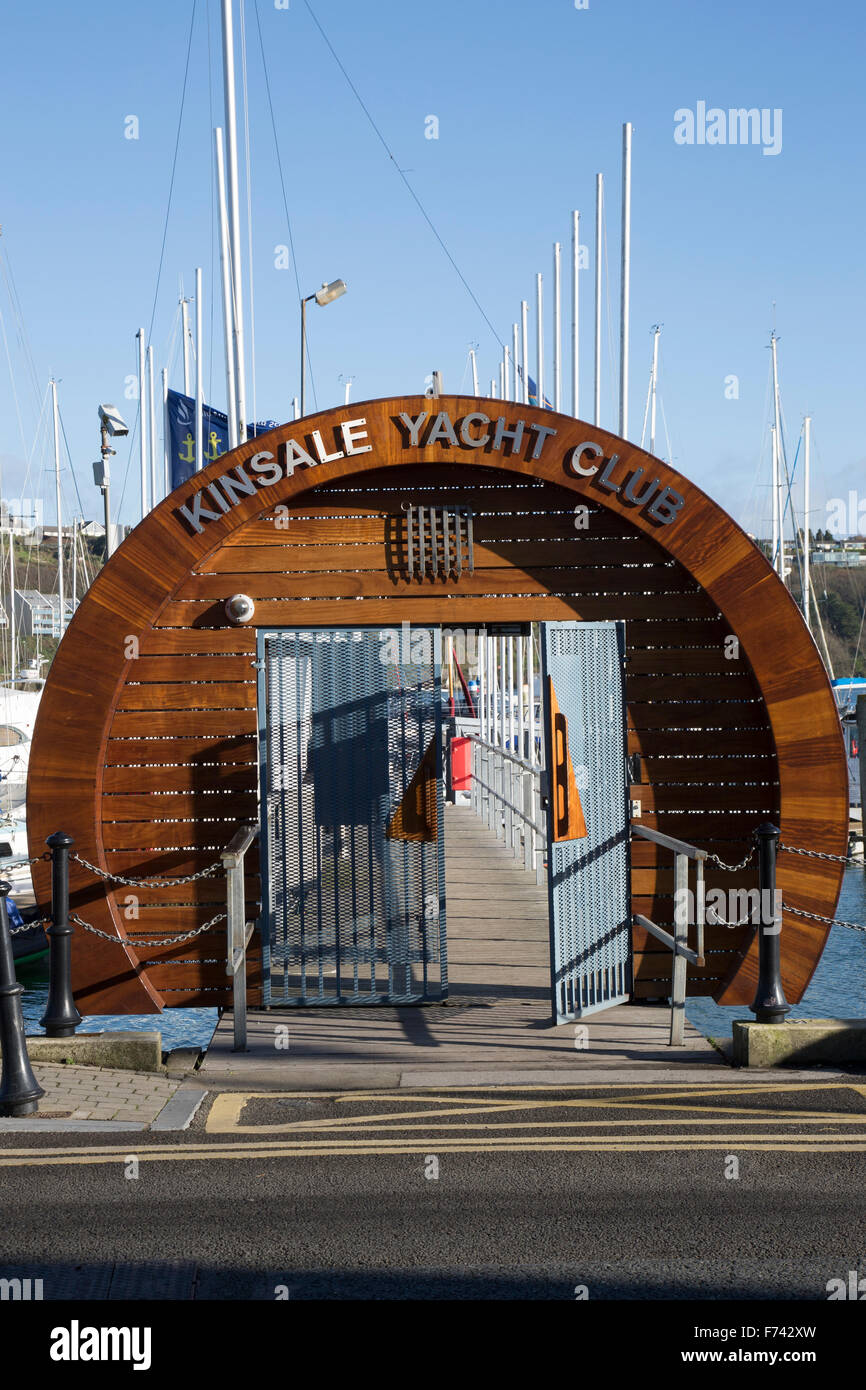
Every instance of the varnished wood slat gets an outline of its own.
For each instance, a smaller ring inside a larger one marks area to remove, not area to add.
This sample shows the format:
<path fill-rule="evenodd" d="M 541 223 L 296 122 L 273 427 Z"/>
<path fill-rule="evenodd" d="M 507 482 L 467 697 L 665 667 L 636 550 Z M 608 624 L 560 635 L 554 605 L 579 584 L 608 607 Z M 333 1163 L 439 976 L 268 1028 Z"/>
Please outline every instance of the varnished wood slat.
<path fill-rule="evenodd" d="M 627 707 L 629 729 L 701 729 L 734 728 L 739 730 L 766 727 L 766 710 L 759 700 L 720 703 L 706 702 L 688 702 L 680 704 L 673 702 L 644 703 L 630 702 Z"/>
<path fill-rule="evenodd" d="M 140 658 L 178 654 L 247 656 L 251 659 L 255 657 L 256 643 L 255 629 L 242 627 L 225 627 L 218 629 L 191 630 L 162 629 L 154 625 L 139 636 L 139 648 Z"/>
<path fill-rule="evenodd" d="M 115 736 L 109 739 L 106 746 L 105 761 L 107 767 L 143 764 L 187 765 L 192 771 L 199 765 L 218 764 L 224 766 L 255 764 L 257 756 L 257 742 L 254 732 L 232 736 L 216 735 L 201 738 L 173 736 L 130 738 L 118 735 L 117 720 L 114 727 Z"/>
<path fill-rule="evenodd" d="M 407 576 L 407 552 L 402 541 L 389 544 L 344 544 L 294 545 L 286 542 L 226 548 L 211 557 L 197 572 L 200 576 L 225 574 L 230 593 L 241 575 L 248 576 L 243 591 L 248 592 L 253 575 L 284 573 L 290 574 L 369 571 Z M 512 539 L 473 545 L 474 571 L 514 567 L 543 569 L 553 567 L 613 567 L 645 564 L 663 570 L 670 580 L 683 575 L 682 568 L 671 563 L 660 549 L 638 539 L 633 541 L 572 538 L 541 541 Z M 178 596 L 187 596 L 183 588 Z"/>
<path fill-rule="evenodd" d="M 748 811 L 721 810 L 717 812 L 698 810 L 690 811 L 664 810 L 657 811 L 643 810 L 639 822 L 648 827 L 702 848 L 707 847 L 710 840 L 745 840 L 750 842 L 756 827 L 766 816 L 760 812 Z M 735 862 L 732 855 L 721 855 L 728 862 Z"/>
<path fill-rule="evenodd" d="M 640 619 L 633 617 L 626 630 L 626 647 L 629 657 L 635 652 L 650 648 L 657 651 L 673 648 L 683 652 L 705 650 L 716 652 L 723 650 L 723 643 L 730 630 L 730 626 L 721 615 L 707 614 L 694 618 L 675 619 L 664 604 L 663 612 Z"/>
<path fill-rule="evenodd" d="M 751 810 L 768 816 L 777 809 L 778 790 L 771 786 L 738 786 L 709 785 L 633 784 L 630 790 L 631 799 L 640 801 L 643 815 L 656 811 L 695 811 L 735 810 L 743 813 Z"/>
<path fill-rule="evenodd" d="M 703 676 L 690 676 L 679 674 L 651 675 L 647 674 L 632 674 L 627 665 L 626 672 L 626 694 L 628 703 L 700 700 L 714 703 L 732 700 L 754 700 L 761 697 L 750 675 L 733 672 L 709 680 Z"/>
<path fill-rule="evenodd" d="M 642 983 L 660 979 L 670 981 L 670 953 L 653 952 L 647 956 L 636 952 L 634 960 L 634 982 L 638 988 Z M 687 980 L 689 987 L 686 993 L 694 995 L 700 982 L 706 980 L 716 980 L 736 959 L 735 953 L 724 952 L 709 957 L 704 966 L 696 966 L 689 963 Z"/>
<path fill-rule="evenodd" d="M 389 598 L 262 601 L 256 605 L 256 621 L 263 626 L 310 626 L 399 624 L 404 621 L 471 625 L 475 622 L 555 620 L 559 618 L 595 620 L 615 617 L 625 619 L 650 617 L 659 612 L 660 599 L 657 595 L 621 594 L 614 596 L 575 596 L 569 599 L 538 595 L 527 598 L 461 596 L 458 591 L 446 598 L 431 591 L 429 596 L 401 596 L 398 603 Z M 209 625 L 225 622 L 223 604 L 204 601 L 170 601 L 160 613 L 160 624 L 167 626 Z M 710 606 L 701 593 L 674 593 L 664 597 L 664 609 L 672 615 L 701 617 L 707 614 Z"/>
<path fill-rule="evenodd" d="M 680 754 L 712 755 L 725 754 L 732 756 L 761 755 L 774 755 L 773 737 L 770 728 L 730 728 L 713 729 L 709 735 L 704 729 L 669 730 L 654 728 L 628 731 L 628 752 L 640 752 L 647 757 L 674 757 Z"/>
<path fill-rule="evenodd" d="M 101 839 L 106 850 L 118 849 L 151 853 L 157 849 L 178 848 L 198 848 L 211 850 L 211 858 L 216 858 L 226 848 L 237 828 L 238 817 L 228 817 L 222 820 L 166 822 L 102 822 Z"/>
<path fill-rule="evenodd" d="M 629 679 L 639 676 L 656 675 L 703 677 L 705 690 L 712 690 L 713 677 L 727 678 L 734 673 L 747 674 L 750 670 L 746 661 L 734 662 L 725 659 L 721 641 L 708 649 L 683 649 L 675 647 L 656 649 L 630 647 L 627 634 L 627 654 L 626 671 Z"/>
<path fill-rule="evenodd" d="M 187 764 L 167 767 L 113 766 L 104 769 L 103 789 L 107 803 L 110 794 L 121 793 L 174 792 L 215 793 L 248 792 L 255 795 L 257 783 L 256 767 L 252 764 L 233 767 Z"/>
<path fill-rule="evenodd" d="M 636 867 L 633 860 L 631 882 L 631 890 L 634 895 L 674 894 L 674 864 L 672 852 L 668 851 L 668 863 L 660 863 L 655 867 Z M 757 888 L 757 877 L 756 860 L 750 866 L 735 873 L 726 872 L 710 864 L 706 867 L 705 878 L 707 890 L 722 888 L 725 892 Z M 694 872 L 690 880 L 691 891 L 694 891 Z"/>
<path fill-rule="evenodd" d="M 117 903 L 123 906 L 128 894 L 134 892 L 139 916 L 138 921 L 124 917 L 125 930 L 131 935 L 136 931 L 143 935 L 158 936 L 147 924 L 150 917 L 169 910 L 190 927 L 200 925 L 213 916 L 216 910 L 213 904 L 226 904 L 226 879 L 221 875 L 215 875 L 186 884 L 180 884 L 167 888 L 144 888 L 139 886 L 133 889 L 118 887 L 115 894 Z M 245 879 L 247 900 L 250 904 L 257 900 L 261 890 L 259 876 L 252 874 Z M 117 853 L 110 855 L 112 866 L 117 862 Z"/>
<path fill-rule="evenodd" d="M 256 710 L 256 684 L 248 682 L 195 682 L 179 681 L 137 685 L 126 684 L 118 703 L 118 712 L 129 710 L 178 710 L 190 712 L 196 710 Z"/>
<path fill-rule="evenodd" d="M 594 563 L 610 564 L 612 549 L 624 556 L 665 559 L 662 547 L 606 516 L 598 510 L 589 514 L 587 527 L 577 527 L 573 510 L 552 510 L 542 514 L 500 511 L 491 515 L 481 511 L 483 503 L 475 499 L 473 526 L 474 539 L 478 546 L 520 538 L 526 541 L 569 541 L 581 546 Z M 241 550 L 277 542 L 293 546 L 358 545 L 385 545 L 385 540 L 400 546 L 406 541 L 406 513 L 382 512 L 376 516 L 356 517 L 295 515 L 273 517 L 269 520 L 252 521 L 238 536 L 228 538 L 226 549 Z"/>
<path fill-rule="evenodd" d="M 689 757 L 641 757 L 641 779 L 643 784 L 676 783 L 709 785 L 728 784 L 777 784 L 777 762 L 771 754 L 752 757 L 723 756 Z"/>
<path fill-rule="evenodd" d="M 224 962 L 195 962 L 189 965 L 156 962 L 147 965 L 147 973 L 153 983 L 160 991 L 185 988 L 191 985 L 198 989 L 219 989 L 225 987 L 226 976 Z M 261 960 L 249 960 L 247 972 L 248 990 L 261 990 L 262 974 Z M 232 983 L 229 979 L 229 992 Z"/>
<path fill-rule="evenodd" d="M 171 876 L 177 878 L 197 873 L 219 860 L 219 851 L 196 849 L 189 851 L 169 847 L 150 851 L 135 849 L 122 851 L 107 849 L 104 856 L 107 868 L 112 872 L 140 879 L 153 879 Z M 254 843 L 245 856 L 245 873 L 249 880 L 256 878 L 258 867 L 258 845 Z M 225 877 L 220 866 L 211 881 L 222 883 L 225 887 Z"/>
<path fill-rule="evenodd" d="M 312 588 L 318 598 L 422 597 L 426 595 L 457 596 L 501 594 L 567 594 L 650 593 L 668 595 L 676 592 L 697 593 L 695 584 L 680 570 L 672 571 L 661 565 L 637 565 L 626 567 L 581 566 L 544 569 L 528 567 L 477 568 L 471 573 L 466 571 L 459 577 L 411 579 L 399 571 L 364 569 L 334 573 L 317 573 L 313 582 L 308 574 L 275 572 L 206 574 L 193 576 L 177 591 L 180 600 L 222 599 L 241 591 L 256 601 L 305 598 Z"/>
<path fill-rule="evenodd" d="M 721 952 L 733 957 L 741 952 L 752 929 L 730 929 L 720 926 L 712 926 L 706 925 L 704 935 L 705 952 L 715 955 Z M 642 955 L 666 954 L 669 970 L 671 955 L 656 938 L 638 924 L 633 924 L 632 929 L 632 946 L 635 957 Z M 697 937 L 696 928 L 694 924 L 689 927 L 688 944 L 691 949 L 696 949 Z M 655 918 L 649 918 L 669 932 L 673 925 L 672 918 L 669 914 L 663 923 Z M 726 966 L 734 963 L 730 959 Z M 693 968 L 689 962 L 689 973 Z"/>
<path fill-rule="evenodd" d="M 185 1007 L 231 1008 L 232 1004 L 231 981 L 229 980 L 225 989 L 205 987 L 187 989 L 177 988 L 161 988 L 160 995 L 166 1009 Z M 252 1009 L 261 1007 L 263 1002 L 261 987 L 248 987 L 247 993 L 248 1007 Z"/>
<path fill-rule="evenodd" d="M 117 739 L 140 738 L 149 734 L 156 738 L 173 735 L 178 737 L 211 735 L 216 741 L 225 736 L 256 733 L 256 712 L 252 709 L 230 709 L 159 712 L 136 710 L 117 710 L 111 728 L 112 736 Z"/>
<path fill-rule="evenodd" d="M 136 664 L 134 679 L 141 683 L 189 681 L 233 682 L 255 680 L 254 653 L 247 653 L 236 655 L 206 655 L 188 651 L 179 651 L 170 655 L 140 656 Z"/>
<path fill-rule="evenodd" d="M 255 792 L 228 792 L 224 789 L 208 790 L 198 789 L 194 791 L 172 792 L 156 791 L 152 793 L 105 795 L 102 804 L 103 821 L 130 821 L 206 819 L 211 818 L 238 820 L 256 817 L 258 808 Z"/>
<path fill-rule="evenodd" d="M 726 973 L 722 969 L 717 976 L 700 980 L 689 981 L 687 989 L 688 997 L 704 997 L 715 996 Z M 639 979 L 634 982 L 632 993 L 635 999 L 648 999 L 670 995 L 670 986 L 666 992 L 661 985 L 649 980 Z"/>

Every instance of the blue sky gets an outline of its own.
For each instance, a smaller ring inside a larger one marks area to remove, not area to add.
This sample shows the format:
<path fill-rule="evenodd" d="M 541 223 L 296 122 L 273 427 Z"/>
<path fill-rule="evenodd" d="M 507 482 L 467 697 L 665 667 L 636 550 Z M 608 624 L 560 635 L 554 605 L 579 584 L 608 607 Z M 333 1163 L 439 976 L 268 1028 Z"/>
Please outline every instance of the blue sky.
<path fill-rule="evenodd" d="M 853 0 L 735 0 L 720 6 L 688 0 L 604 0 L 513 3 L 312 0 L 313 8 L 395 156 L 500 337 L 508 341 L 522 297 L 533 303 L 536 270 L 551 289 L 552 243 L 559 239 L 568 262 L 572 208 L 578 207 L 592 261 L 595 173 L 607 178 L 610 333 L 604 352 L 603 424 L 616 430 L 621 125 L 634 122 L 630 434 L 639 438 L 650 365 L 652 324 L 662 322 L 660 391 L 675 464 L 754 530 L 768 512 L 768 343 L 775 301 L 783 400 L 791 458 L 804 412 L 813 414 L 818 487 L 827 498 L 863 486 L 864 275 L 863 96 L 864 8 Z M 36 429 L 45 382 L 54 373 L 85 516 L 102 515 L 90 468 L 98 447 L 97 403 L 108 400 L 135 416 L 123 386 L 136 364 L 134 333 L 151 323 L 193 0 L 12 6 L 0 8 L 0 246 L 14 275 L 37 380 L 32 379 L 6 283 L 0 280 L 0 302 L 22 419 L 19 429 L 11 375 L 0 343 L 0 450 L 4 494 L 43 489 L 51 497 L 49 440 Z M 323 42 L 304 0 L 258 0 L 302 293 L 341 275 L 350 293 L 326 310 L 310 307 L 309 336 L 315 395 L 308 384 L 308 408 L 342 401 L 341 375 L 353 377 L 353 400 L 422 390 L 432 368 L 442 370 L 446 390 L 469 392 L 468 346 L 477 342 L 482 388 L 498 369 L 498 342 L 431 233 Z M 179 276 L 191 294 L 195 265 L 205 268 L 205 391 L 214 405 L 225 406 L 218 259 L 212 214 L 212 126 L 223 121 L 218 0 L 198 0 L 175 183 L 152 334 L 157 366 L 170 365 L 172 386 L 182 386 L 176 326 Z M 258 418 L 288 418 L 300 371 L 295 273 L 274 267 L 274 249 L 288 238 L 259 49 L 255 0 L 246 0 Z M 706 105 L 782 109 L 782 153 L 768 157 L 756 146 L 681 146 L 674 141 L 674 112 Z M 593 264 L 581 278 L 582 416 L 591 411 Z M 136 520 L 135 451 L 121 515 Z M 123 445 L 113 466 L 117 504 L 130 451 Z M 123 137 L 127 116 L 138 116 L 139 140 Z M 74 503 L 74 480 L 64 459 L 64 496 Z M 739 399 L 725 399 L 725 378 L 739 378 Z M 429 115 L 439 118 L 439 139 L 424 138 Z M 661 420 L 657 453 L 668 454 Z"/>

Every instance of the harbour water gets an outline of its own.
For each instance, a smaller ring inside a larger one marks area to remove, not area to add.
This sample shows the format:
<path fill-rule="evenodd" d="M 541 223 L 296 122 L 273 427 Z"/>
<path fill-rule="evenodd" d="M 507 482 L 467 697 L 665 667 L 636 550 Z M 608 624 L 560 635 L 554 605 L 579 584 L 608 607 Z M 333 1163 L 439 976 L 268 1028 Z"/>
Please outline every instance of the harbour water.
<path fill-rule="evenodd" d="M 843 927 L 834 927 L 816 972 L 801 1003 L 792 1008 L 790 1017 L 866 1018 L 866 933 Z M 216 1026 L 219 1011 L 209 1008 L 165 1010 L 161 1015 L 95 1016 L 83 1020 L 82 1031 L 117 1030 L 160 1030 L 164 1052 L 183 1047 L 207 1048 Z M 711 999 L 697 998 L 687 1001 L 686 1012 L 689 1021 L 706 1035 L 717 1038 L 729 1036 L 733 1019 L 753 1017 L 745 1007 L 719 1007 Z M 27 1033 L 43 1033 L 38 1023 L 47 1001 L 47 967 L 43 963 L 20 972 L 20 981 L 25 987 L 23 1008 Z M 866 869 L 847 869 L 836 916 L 866 925 Z"/>

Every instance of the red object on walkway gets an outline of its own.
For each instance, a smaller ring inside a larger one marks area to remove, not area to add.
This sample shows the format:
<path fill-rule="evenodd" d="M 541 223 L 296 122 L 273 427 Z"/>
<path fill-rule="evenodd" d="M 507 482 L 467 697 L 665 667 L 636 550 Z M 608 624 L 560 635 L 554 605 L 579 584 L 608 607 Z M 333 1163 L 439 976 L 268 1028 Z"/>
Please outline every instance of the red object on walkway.
<path fill-rule="evenodd" d="M 469 791 L 471 787 L 471 739 L 467 737 L 454 737 L 451 741 L 452 775 L 452 786 L 455 791 Z"/>

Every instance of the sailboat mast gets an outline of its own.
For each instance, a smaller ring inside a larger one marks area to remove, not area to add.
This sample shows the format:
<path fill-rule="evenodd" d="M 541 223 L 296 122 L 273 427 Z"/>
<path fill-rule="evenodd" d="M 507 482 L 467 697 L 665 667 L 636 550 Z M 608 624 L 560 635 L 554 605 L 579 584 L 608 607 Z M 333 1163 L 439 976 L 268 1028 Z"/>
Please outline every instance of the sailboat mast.
<path fill-rule="evenodd" d="M 656 417 L 656 410 L 659 340 L 662 325 L 655 325 L 653 330 L 654 335 L 651 381 L 650 441 L 650 453 L 655 455 Z"/>
<path fill-rule="evenodd" d="M 57 526 L 57 547 L 59 614 L 59 634 L 62 639 L 64 631 L 65 605 L 62 541 L 62 517 L 60 475 L 59 417 L 56 380 L 52 378 L 51 383 L 52 395 L 56 504 Z"/>
<path fill-rule="evenodd" d="M 580 211 L 572 210 L 572 283 L 571 328 L 572 390 L 572 414 L 576 419 L 579 415 L 579 259 L 580 255 L 579 232 Z"/>
<path fill-rule="evenodd" d="M 217 127 L 214 132 L 215 144 L 222 283 L 227 395 L 228 432 L 230 450 L 238 445 L 238 416 L 236 392 L 235 360 L 232 337 L 232 309 L 229 231 L 226 202 L 223 133 L 221 128 Z"/>
<path fill-rule="evenodd" d="M 622 438 L 628 438 L 629 418 L 629 331 L 630 297 L 631 229 L 631 175 L 632 153 L 632 123 L 624 123 L 623 129 L 622 180 L 621 308 L 620 319 L 620 402 L 619 433 Z"/>
<path fill-rule="evenodd" d="M 594 402 L 593 423 L 599 427 L 601 423 L 601 336 L 602 311 L 603 197 L 603 174 L 598 173 L 596 177 L 596 218 L 595 241 L 595 302 L 594 361 Z"/>
<path fill-rule="evenodd" d="M 561 412 L 561 367 L 560 363 L 561 353 L 561 244 L 557 242 L 553 248 L 553 343 L 552 358 L 553 380 L 553 405 L 555 411 Z"/>
<path fill-rule="evenodd" d="M 222 0 L 222 24 L 227 186 L 230 246 L 229 257 L 232 291 L 232 317 L 237 403 L 236 423 L 240 443 L 246 440 L 246 398 L 243 324 L 244 320 L 242 287 L 236 104 L 235 86 L 233 21 L 233 0 Z"/>
<path fill-rule="evenodd" d="M 73 517 L 72 524 L 72 564 L 71 571 L 72 593 L 72 599 L 71 603 L 73 614 L 77 605 L 77 535 L 78 521 L 77 517 Z"/>
<path fill-rule="evenodd" d="M 147 515 L 148 432 L 148 415 L 146 393 L 145 354 L 145 338 L 144 329 L 140 328 L 136 336 L 138 344 L 138 372 L 139 418 L 140 471 L 141 507 L 141 520 Z"/>
<path fill-rule="evenodd" d="M 779 550 L 778 573 L 784 582 L 784 531 L 781 478 L 782 437 L 781 430 L 779 385 L 778 379 L 777 338 L 774 329 L 771 338 L 774 396 L 774 487 L 773 500 L 775 511 L 774 534 L 777 538 Z"/>
<path fill-rule="evenodd" d="M 195 271 L 196 331 L 196 341 L 195 345 L 196 359 L 195 433 L 195 470 L 201 472 L 203 465 L 203 317 L 202 294 L 202 270 L 199 266 Z"/>
<path fill-rule="evenodd" d="M 771 557 L 773 566 L 777 573 L 781 573 L 777 555 L 779 543 L 777 501 L 779 485 L 779 465 L 775 424 L 770 426 L 772 443 L 772 528 Z"/>
<path fill-rule="evenodd" d="M 543 409 L 544 401 L 544 350 L 543 327 L 543 282 L 541 273 L 536 274 L 536 326 L 537 348 L 537 406 Z"/>
<path fill-rule="evenodd" d="M 189 350 L 189 315 L 188 310 L 189 302 L 185 295 L 181 300 L 183 349 L 183 367 L 184 393 L 188 398 L 190 395 Z"/>
<path fill-rule="evenodd" d="M 10 641 L 10 681 L 14 683 L 16 672 L 17 661 L 16 642 L 15 586 L 14 540 L 10 514 L 9 547 L 9 619 Z"/>
<path fill-rule="evenodd" d="M 804 419 L 804 505 L 803 520 L 804 544 L 803 612 L 807 627 L 811 630 L 810 583 L 811 548 L 809 524 L 810 506 L 811 424 L 811 416 L 806 415 Z"/>

